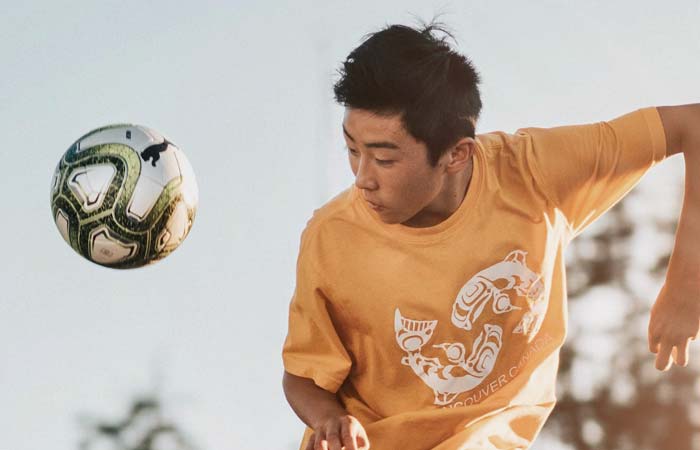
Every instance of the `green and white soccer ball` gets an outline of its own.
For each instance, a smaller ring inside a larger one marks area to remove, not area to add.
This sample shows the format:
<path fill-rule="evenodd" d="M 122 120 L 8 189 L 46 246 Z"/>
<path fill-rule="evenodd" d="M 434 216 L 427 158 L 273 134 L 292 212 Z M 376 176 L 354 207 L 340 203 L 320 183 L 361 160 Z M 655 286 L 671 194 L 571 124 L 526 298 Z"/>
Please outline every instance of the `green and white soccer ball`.
<path fill-rule="evenodd" d="M 157 132 L 144 126 L 125 124 L 101 127 L 79 138 L 65 153 L 57 165 L 51 185 L 51 205 L 53 218 L 63 239 L 77 252 L 94 263 L 113 268 L 135 268 L 160 260 L 176 249 L 183 241 L 191 229 L 198 204 L 198 189 L 194 173 L 183 152 Z"/>

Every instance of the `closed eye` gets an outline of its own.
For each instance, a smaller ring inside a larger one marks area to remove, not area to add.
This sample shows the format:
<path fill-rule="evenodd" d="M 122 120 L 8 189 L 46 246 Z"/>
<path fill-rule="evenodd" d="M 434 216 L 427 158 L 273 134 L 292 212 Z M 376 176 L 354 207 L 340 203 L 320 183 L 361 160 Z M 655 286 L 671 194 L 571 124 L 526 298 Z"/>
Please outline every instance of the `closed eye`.
<path fill-rule="evenodd" d="M 375 160 L 379 165 L 384 166 L 388 166 L 392 165 L 395 161 L 396 160 L 388 160 L 375 158 Z M 353 156 L 357 156 L 359 152 L 355 149 L 348 147 L 347 146 L 347 151 Z"/>

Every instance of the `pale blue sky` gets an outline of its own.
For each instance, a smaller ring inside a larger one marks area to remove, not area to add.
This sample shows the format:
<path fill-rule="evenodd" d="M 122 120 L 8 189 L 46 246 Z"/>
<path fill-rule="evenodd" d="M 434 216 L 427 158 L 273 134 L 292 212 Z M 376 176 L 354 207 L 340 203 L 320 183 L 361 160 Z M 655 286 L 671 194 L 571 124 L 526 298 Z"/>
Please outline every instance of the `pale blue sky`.
<path fill-rule="evenodd" d="M 427 20 L 438 12 L 457 36 L 460 50 L 471 58 L 482 75 L 483 114 L 477 132 L 579 123 L 608 119 L 644 106 L 698 102 L 700 71 L 700 2 L 689 0 L 665 3 L 655 1 L 515 2 L 358 0 L 354 1 L 229 2 L 35 1 L 5 3 L 0 18 L 0 118 L 3 140 L 0 190 L 3 208 L 0 277 L 0 450 L 75 449 L 78 434 L 77 413 L 121 415 L 132 392 L 152 386 L 152 367 L 162 367 L 164 396 L 173 399 L 172 413 L 204 449 L 289 449 L 300 437 L 303 427 L 286 403 L 281 388 L 281 347 L 286 331 L 287 306 L 294 286 L 294 268 L 300 231 L 316 207 L 352 182 L 339 132 L 343 109 L 333 103 L 331 86 L 337 66 L 364 35 L 388 23 L 414 23 L 413 15 Z M 159 130 L 186 153 L 198 177 L 201 205 L 191 234 L 179 250 L 154 266 L 130 271 L 109 270 L 83 261 L 64 243 L 52 221 L 49 205 L 49 185 L 56 162 L 75 138 L 98 126 L 121 122 L 139 123 Z M 680 155 L 654 169 L 640 187 L 653 196 L 660 184 L 683 175 Z M 667 203 L 661 195 L 655 198 L 660 208 Z"/>

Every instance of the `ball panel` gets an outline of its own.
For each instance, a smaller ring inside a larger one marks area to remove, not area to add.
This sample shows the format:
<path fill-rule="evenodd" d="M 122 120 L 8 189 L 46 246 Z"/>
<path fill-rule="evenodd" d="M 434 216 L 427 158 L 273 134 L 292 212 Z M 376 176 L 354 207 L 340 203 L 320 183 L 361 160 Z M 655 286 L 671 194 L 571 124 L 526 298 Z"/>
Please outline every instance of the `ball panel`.
<path fill-rule="evenodd" d="M 117 171 L 115 166 L 110 163 L 104 163 L 88 166 L 86 171 L 89 183 L 94 190 L 98 190 L 105 193 L 108 189 Z"/>
<path fill-rule="evenodd" d="M 61 176 L 61 166 L 60 162 L 58 163 L 56 167 L 53 174 L 52 178 L 51 187 L 51 196 L 55 195 L 58 191 L 59 184 Z"/>
<path fill-rule="evenodd" d="M 195 174 L 188 160 L 182 151 L 178 150 L 176 156 L 181 173 L 182 181 L 181 190 L 183 197 L 183 199 L 189 208 L 196 208 L 199 200 L 199 194 Z"/>
<path fill-rule="evenodd" d="M 69 219 L 67 214 L 62 210 L 58 208 L 55 218 L 55 222 L 58 228 L 61 235 L 70 246 L 69 223 Z"/>
<path fill-rule="evenodd" d="M 138 181 L 129 201 L 126 212 L 129 216 L 139 221 L 143 221 L 160 197 L 164 190 L 163 186 L 150 179 L 142 176 Z"/>
<path fill-rule="evenodd" d="M 116 173 L 115 167 L 110 164 L 100 164 L 84 167 L 80 167 L 73 170 L 68 177 L 67 183 L 71 191 L 79 203 L 83 211 L 88 212 L 92 212 L 100 208 L 104 200 Z"/>
<path fill-rule="evenodd" d="M 136 254 L 138 248 L 138 244 L 134 242 L 127 242 L 121 239 L 111 232 L 106 226 L 102 225 L 92 230 L 89 236 L 90 245 L 89 246 L 89 256 L 95 263 L 108 265 L 121 262 L 131 258 Z"/>
<path fill-rule="evenodd" d="M 124 190 L 123 186 L 127 187 L 130 179 L 134 185 L 139 173 L 140 162 L 138 157 L 130 147 L 116 144 L 110 144 L 91 148 L 82 155 L 76 155 L 74 147 L 70 148 L 63 159 L 68 162 L 65 166 L 64 172 L 82 169 L 94 166 L 109 165 L 115 169 L 114 175 L 98 207 L 90 208 L 86 211 L 82 207 L 86 196 L 86 192 L 91 190 L 85 181 L 82 196 L 75 185 L 71 191 L 68 180 L 64 180 L 60 186 L 61 193 L 73 204 L 79 215 L 79 219 L 81 223 L 89 222 L 103 217 L 105 212 L 111 211 L 115 202 Z M 130 191 L 125 194 L 130 195 Z"/>
<path fill-rule="evenodd" d="M 135 232 L 143 232 L 164 226 L 163 217 L 167 220 L 171 210 L 170 205 L 180 196 L 179 191 L 180 179 L 172 181 L 162 188 L 160 194 L 155 203 L 150 208 L 146 216 L 140 219 L 136 218 L 128 212 L 129 203 L 127 203 L 133 196 L 133 194 L 124 192 L 120 196 L 115 204 L 114 215 L 120 225 Z"/>
<path fill-rule="evenodd" d="M 93 262 L 109 267 L 118 267 L 124 264 L 138 263 L 142 265 L 148 258 L 147 250 L 150 243 L 149 233 L 135 233 L 130 230 L 120 226 L 111 215 L 106 215 L 99 220 L 95 220 L 80 226 L 76 248 L 79 253 Z"/>
<path fill-rule="evenodd" d="M 174 199 L 168 204 L 166 210 L 158 222 L 153 226 L 152 230 L 153 235 L 149 254 L 153 262 L 161 259 L 173 252 L 187 235 L 192 226 L 193 210 L 186 207 L 181 194 L 178 193 Z"/>
<path fill-rule="evenodd" d="M 164 250 L 164 249 L 171 250 L 178 246 L 185 237 L 189 228 L 190 222 L 187 208 L 183 201 L 177 202 L 175 207 L 167 221 L 165 227 L 159 235 L 156 244 L 156 251 L 160 252 Z"/>
<path fill-rule="evenodd" d="M 165 247 L 170 240 L 172 235 L 171 234 L 167 228 L 166 228 L 161 231 L 156 240 L 155 245 L 156 251 L 160 253 L 161 252 L 165 249 Z"/>
<path fill-rule="evenodd" d="M 77 246 L 78 244 L 78 233 L 80 226 L 78 217 L 78 213 L 72 203 L 67 200 L 65 196 L 59 194 L 53 197 L 52 206 L 53 218 L 61 234 L 71 247 L 80 253 Z M 67 225 L 62 231 L 58 222 L 59 211 L 61 211 L 61 217 L 67 221 Z M 67 231 L 68 240 L 63 234 L 63 231 Z"/>

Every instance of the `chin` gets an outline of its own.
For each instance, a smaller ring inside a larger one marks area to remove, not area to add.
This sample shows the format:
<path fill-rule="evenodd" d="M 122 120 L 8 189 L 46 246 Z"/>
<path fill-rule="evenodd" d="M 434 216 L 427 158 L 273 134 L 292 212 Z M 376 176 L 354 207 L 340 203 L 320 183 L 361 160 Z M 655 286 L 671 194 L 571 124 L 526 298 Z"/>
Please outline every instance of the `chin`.
<path fill-rule="evenodd" d="M 400 218 L 395 215 L 388 215 L 378 214 L 378 216 L 383 223 L 391 225 L 394 224 L 399 224 L 404 222 L 405 220 Z"/>

